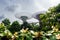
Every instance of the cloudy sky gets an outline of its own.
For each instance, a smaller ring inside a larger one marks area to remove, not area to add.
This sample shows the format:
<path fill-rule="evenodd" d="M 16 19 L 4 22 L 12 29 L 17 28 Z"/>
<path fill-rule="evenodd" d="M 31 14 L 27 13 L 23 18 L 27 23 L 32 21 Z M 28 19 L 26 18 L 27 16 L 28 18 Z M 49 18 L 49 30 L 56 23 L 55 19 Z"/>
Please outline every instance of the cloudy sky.
<path fill-rule="evenodd" d="M 30 16 L 36 12 L 42 11 L 46 11 L 49 7 L 54 6 L 60 3 L 60 0 L 0 0 L 0 16 L 3 15 L 4 15 L 5 18 L 9 18 L 11 21 L 18 20 L 20 19 L 15 18 L 15 14 L 19 13 L 20 14 L 25 14 L 20 12 L 26 12 L 26 15 L 32 14 Z M 1 20 L 0 19 L 0 21 L 1 21 Z"/>

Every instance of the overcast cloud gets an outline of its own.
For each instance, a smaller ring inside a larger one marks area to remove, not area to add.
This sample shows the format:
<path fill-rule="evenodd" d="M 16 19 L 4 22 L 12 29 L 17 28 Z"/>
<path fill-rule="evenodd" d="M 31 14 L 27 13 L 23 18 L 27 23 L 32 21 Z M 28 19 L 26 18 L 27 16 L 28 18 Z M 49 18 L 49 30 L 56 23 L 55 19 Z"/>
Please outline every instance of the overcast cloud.
<path fill-rule="evenodd" d="M 25 15 L 29 15 L 29 13 L 32 14 L 36 12 L 43 11 L 45 10 L 46 11 L 49 7 L 54 6 L 60 3 L 60 0 L 0 0 L 0 15 L 4 14 L 5 16 L 5 18 L 9 18 L 11 21 L 18 20 L 17 17 L 16 19 L 14 15 L 17 13 L 18 13 L 22 14 L 19 12 L 29 12 Z"/>

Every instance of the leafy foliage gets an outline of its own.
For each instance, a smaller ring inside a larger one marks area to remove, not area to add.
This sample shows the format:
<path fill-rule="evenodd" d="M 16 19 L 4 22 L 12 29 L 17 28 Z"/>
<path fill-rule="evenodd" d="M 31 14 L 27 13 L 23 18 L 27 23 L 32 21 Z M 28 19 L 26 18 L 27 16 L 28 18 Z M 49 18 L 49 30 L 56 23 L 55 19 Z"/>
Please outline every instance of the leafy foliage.
<path fill-rule="evenodd" d="M 5 19 L 1 22 L 4 23 L 5 26 L 10 25 L 10 23 L 9 19 L 5 18 L 7 19 Z"/>
<path fill-rule="evenodd" d="M 49 8 L 47 12 L 45 13 L 47 14 L 41 14 L 37 15 L 37 19 L 38 19 L 40 24 L 38 25 L 34 24 L 30 24 L 26 22 L 27 17 L 25 16 L 23 16 L 21 17 L 23 21 L 24 21 L 22 25 L 20 25 L 18 21 L 14 21 L 11 25 L 10 22 L 8 19 L 4 19 L 2 22 L 1 24 L 0 22 L 0 40 L 2 40 L 3 37 L 3 39 L 14 40 L 60 40 L 60 4 L 57 6 Z M 8 25 L 9 29 L 7 27 Z M 40 29 L 40 27 L 41 27 L 41 28 Z"/>
<path fill-rule="evenodd" d="M 31 25 L 29 23 L 25 22 L 24 21 L 22 25 L 21 26 L 21 30 L 22 28 L 26 29 L 27 28 L 32 29 Z"/>
<path fill-rule="evenodd" d="M 18 21 L 14 21 L 9 29 L 12 33 L 20 31 L 21 28 L 19 22 Z"/>
<path fill-rule="evenodd" d="M 23 22 L 27 22 L 25 21 L 29 18 L 26 16 L 22 16 L 20 17 Z"/>
<path fill-rule="evenodd" d="M 0 23 L 0 33 L 3 32 L 4 32 L 5 28 L 5 27 L 3 23 Z"/>

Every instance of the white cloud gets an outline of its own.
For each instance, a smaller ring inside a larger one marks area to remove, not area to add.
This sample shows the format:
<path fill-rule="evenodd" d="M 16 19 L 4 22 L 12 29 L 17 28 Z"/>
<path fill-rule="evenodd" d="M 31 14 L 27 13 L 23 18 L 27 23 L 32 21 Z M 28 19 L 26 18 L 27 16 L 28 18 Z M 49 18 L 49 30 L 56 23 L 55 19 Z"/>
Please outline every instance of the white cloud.
<path fill-rule="evenodd" d="M 41 11 L 47 9 L 42 5 L 41 1 L 37 0 L 34 0 L 34 4 L 37 9 L 37 11 Z"/>
<path fill-rule="evenodd" d="M 45 10 L 45 11 L 49 8 L 51 3 L 50 4 L 50 0 L 34 0 L 36 8 L 39 9 L 36 11 L 41 10 L 39 11 L 44 10 Z"/>
<path fill-rule="evenodd" d="M 60 0 L 50 0 L 50 4 L 52 5 L 49 6 L 55 6 L 59 4 L 60 2 Z"/>
<path fill-rule="evenodd" d="M 56 5 L 60 3 L 60 0 L 0 0 L 0 14 L 5 14 L 6 17 L 12 19 L 10 20 L 15 20 L 16 19 L 14 15 L 17 13 L 23 12 L 27 12 L 31 13 L 32 14 L 39 11 L 44 10 L 46 10 L 50 7 Z M 28 13 L 26 14 L 29 15 Z"/>
<path fill-rule="evenodd" d="M 35 4 L 37 7 L 38 8 L 40 9 L 38 10 L 46 10 L 50 7 L 52 7 L 58 5 L 60 2 L 60 0 L 34 0 Z"/>

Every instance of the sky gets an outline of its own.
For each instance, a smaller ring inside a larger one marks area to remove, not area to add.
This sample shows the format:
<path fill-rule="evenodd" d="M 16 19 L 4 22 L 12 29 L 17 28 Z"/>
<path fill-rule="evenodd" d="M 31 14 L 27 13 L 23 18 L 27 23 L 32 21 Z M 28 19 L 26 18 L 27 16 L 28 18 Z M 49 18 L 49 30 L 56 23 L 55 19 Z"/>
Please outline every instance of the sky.
<path fill-rule="evenodd" d="M 30 16 L 35 13 L 40 11 L 44 11 L 48 10 L 49 7 L 55 6 L 59 4 L 60 2 L 60 0 L 0 0 L 0 17 L 2 14 L 5 18 L 9 18 L 11 22 L 16 21 L 14 20 L 22 21 L 15 17 L 16 14 L 19 14 L 21 16 L 22 13 L 23 15 L 25 11 L 25 15 L 29 15 Z M 3 20 L 3 19 L 2 18 L 2 20 Z M 0 21 L 1 21 L 1 20 L 0 19 Z"/>

